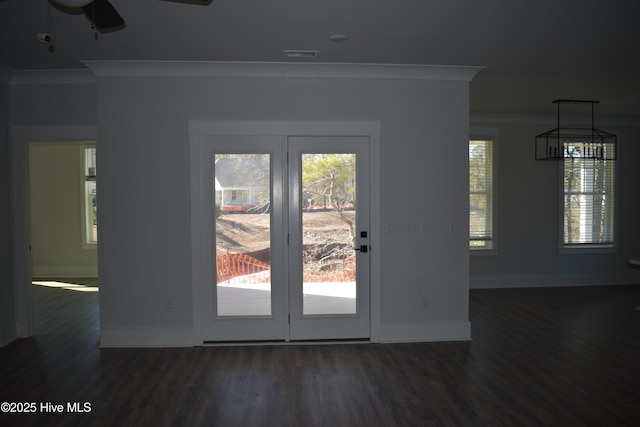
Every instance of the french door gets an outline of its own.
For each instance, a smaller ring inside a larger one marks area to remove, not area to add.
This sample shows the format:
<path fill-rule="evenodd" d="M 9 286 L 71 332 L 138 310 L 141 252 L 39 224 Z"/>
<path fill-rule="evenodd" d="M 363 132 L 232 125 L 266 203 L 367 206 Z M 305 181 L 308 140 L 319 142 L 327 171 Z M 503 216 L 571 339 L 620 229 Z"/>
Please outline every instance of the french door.
<path fill-rule="evenodd" d="M 201 148 L 201 174 L 203 282 L 203 341 L 268 341 L 358 339 L 369 338 L 369 141 L 367 137 L 210 137 L 203 140 Z"/>

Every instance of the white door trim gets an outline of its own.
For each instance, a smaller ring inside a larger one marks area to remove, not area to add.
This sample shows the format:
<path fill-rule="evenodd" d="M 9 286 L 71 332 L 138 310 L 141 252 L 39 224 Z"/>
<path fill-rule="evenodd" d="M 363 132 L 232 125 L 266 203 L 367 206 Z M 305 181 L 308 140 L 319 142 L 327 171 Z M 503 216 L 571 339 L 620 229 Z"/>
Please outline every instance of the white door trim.
<path fill-rule="evenodd" d="M 376 121 L 189 121 L 190 147 L 191 211 L 192 288 L 193 314 L 193 345 L 203 345 L 204 340 L 202 296 L 203 264 L 201 253 L 201 175 L 200 149 L 205 137 L 234 136 L 368 136 L 370 143 L 370 204 L 371 208 L 370 219 L 371 270 L 370 277 L 370 312 L 371 342 L 378 342 L 380 338 L 380 250 L 380 177 L 380 123 Z"/>

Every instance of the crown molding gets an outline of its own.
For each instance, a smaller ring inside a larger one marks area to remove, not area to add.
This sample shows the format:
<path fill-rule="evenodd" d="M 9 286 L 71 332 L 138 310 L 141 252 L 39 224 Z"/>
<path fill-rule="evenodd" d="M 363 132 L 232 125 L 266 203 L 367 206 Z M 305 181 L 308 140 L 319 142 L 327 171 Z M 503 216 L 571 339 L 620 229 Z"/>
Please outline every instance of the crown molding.
<path fill-rule="evenodd" d="M 557 115 L 549 115 L 494 113 L 470 113 L 470 126 L 483 126 L 501 124 L 530 125 L 543 125 L 550 126 L 557 125 Z M 638 118 L 633 116 L 624 116 L 602 115 L 596 117 L 596 128 L 621 126 L 639 126 Z M 591 117 L 584 115 L 567 115 L 563 117 L 563 124 L 569 126 L 578 126 L 591 125 Z"/>
<path fill-rule="evenodd" d="M 275 77 L 298 78 L 357 78 L 382 79 L 437 80 L 450 80 L 469 81 L 484 67 L 466 66 L 366 64 L 262 62 L 234 62 L 128 61 L 81 61 L 98 77 L 141 76 L 230 77 Z"/>
<path fill-rule="evenodd" d="M 51 84 L 96 84 L 96 78 L 90 69 L 52 69 L 50 70 L 17 70 L 13 71 L 10 81 L 11 85 L 28 85 Z"/>

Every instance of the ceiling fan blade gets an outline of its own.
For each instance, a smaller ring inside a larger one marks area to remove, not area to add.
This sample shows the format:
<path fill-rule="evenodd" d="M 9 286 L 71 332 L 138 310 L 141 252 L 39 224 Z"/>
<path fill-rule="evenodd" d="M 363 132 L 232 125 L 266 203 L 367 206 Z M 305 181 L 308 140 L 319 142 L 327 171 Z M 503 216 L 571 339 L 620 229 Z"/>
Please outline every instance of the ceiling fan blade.
<path fill-rule="evenodd" d="M 82 7 L 83 12 L 94 25 L 100 30 L 113 30 L 124 26 L 125 21 L 113 6 L 108 0 L 94 0 L 94 1 L 85 6 Z"/>
<path fill-rule="evenodd" d="M 170 2 L 187 4 L 200 5 L 208 5 L 213 1 L 211 0 L 160 0 Z"/>

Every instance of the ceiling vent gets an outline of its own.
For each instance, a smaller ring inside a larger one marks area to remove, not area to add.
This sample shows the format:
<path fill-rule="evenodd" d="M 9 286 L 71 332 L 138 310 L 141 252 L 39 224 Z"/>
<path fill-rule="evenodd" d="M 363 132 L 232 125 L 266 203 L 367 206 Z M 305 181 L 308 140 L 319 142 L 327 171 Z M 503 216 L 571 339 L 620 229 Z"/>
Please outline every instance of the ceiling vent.
<path fill-rule="evenodd" d="M 314 50 L 284 50 L 285 55 L 290 58 L 313 58 L 318 56 L 319 52 L 320 51 Z"/>

